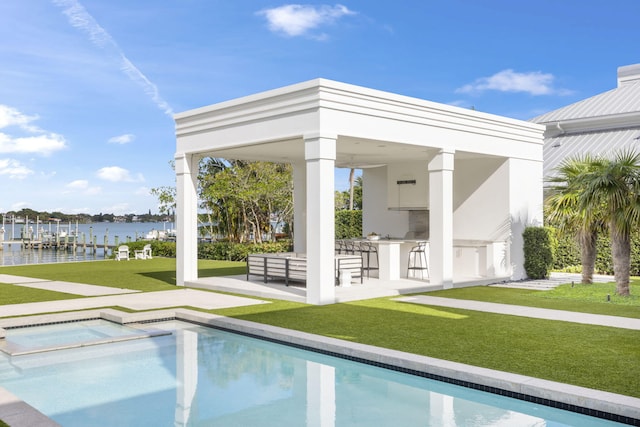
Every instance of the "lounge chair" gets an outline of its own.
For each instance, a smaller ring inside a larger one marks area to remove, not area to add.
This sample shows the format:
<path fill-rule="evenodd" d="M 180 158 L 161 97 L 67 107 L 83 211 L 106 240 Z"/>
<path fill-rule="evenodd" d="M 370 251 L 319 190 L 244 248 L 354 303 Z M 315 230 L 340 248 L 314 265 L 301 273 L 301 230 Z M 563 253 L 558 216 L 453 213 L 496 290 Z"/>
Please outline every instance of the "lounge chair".
<path fill-rule="evenodd" d="M 134 251 L 135 259 L 152 259 L 152 257 L 151 244 L 147 244 L 140 250 L 136 250 Z"/>
<path fill-rule="evenodd" d="M 115 259 L 118 261 L 126 259 L 127 260 L 129 260 L 129 247 L 126 245 L 120 245 L 117 250 Z"/>

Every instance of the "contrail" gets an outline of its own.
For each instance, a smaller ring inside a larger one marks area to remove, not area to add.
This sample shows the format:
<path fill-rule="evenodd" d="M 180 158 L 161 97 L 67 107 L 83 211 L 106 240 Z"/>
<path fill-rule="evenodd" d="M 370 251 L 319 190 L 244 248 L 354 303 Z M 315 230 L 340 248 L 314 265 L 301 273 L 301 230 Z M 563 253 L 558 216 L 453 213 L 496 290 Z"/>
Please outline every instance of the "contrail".
<path fill-rule="evenodd" d="M 64 8 L 63 12 L 68 18 L 69 22 L 72 26 L 81 30 L 87 34 L 92 43 L 105 50 L 111 50 L 114 56 L 118 57 L 121 64 L 121 70 L 133 81 L 142 87 L 144 91 L 163 112 L 171 117 L 173 116 L 173 111 L 169 105 L 160 95 L 157 86 L 148 79 L 126 56 L 115 41 L 107 31 L 102 28 L 80 3 L 78 0 L 52 0 L 55 5 Z"/>

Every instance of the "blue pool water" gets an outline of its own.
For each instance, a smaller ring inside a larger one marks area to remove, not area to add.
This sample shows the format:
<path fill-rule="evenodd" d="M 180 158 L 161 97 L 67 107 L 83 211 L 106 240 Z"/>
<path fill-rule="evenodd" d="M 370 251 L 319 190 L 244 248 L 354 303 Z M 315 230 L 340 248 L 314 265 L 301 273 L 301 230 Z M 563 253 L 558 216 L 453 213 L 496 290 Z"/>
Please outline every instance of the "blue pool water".
<path fill-rule="evenodd" d="M 21 356 L 0 355 L 0 385 L 64 426 L 137 426 L 279 426 L 532 426 L 614 426 L 620 424 L 380 368 L 183 322 L 170 321 L 151 324 L 154 328 L 172 331 L 171 335 Z M 11 339 L 12 330 L 8 330 L 6 339 Z"/>

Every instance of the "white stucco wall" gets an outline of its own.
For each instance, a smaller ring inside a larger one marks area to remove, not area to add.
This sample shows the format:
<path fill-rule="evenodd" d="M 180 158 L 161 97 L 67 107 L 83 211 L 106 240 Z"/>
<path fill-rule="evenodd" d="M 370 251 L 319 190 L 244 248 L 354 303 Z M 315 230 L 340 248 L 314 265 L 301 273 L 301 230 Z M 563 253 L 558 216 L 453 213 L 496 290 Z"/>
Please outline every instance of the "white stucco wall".
<path fill-rule="evenodd" d="M 509 227 L 510 219 L 508 189 L 509 185 L 509 177 L 505 159 L 490 159 L 459 160 L 455 162 L 454 179 L 454 225 L 453 230 L 455 239 L 492 240 L 506 240 L 509 236 Z"/>
<path fill-rule="evenodd" d="M 403 237 L 409 227 L 408 212 L 388 210 L 387 201 L 387 166 L 382 167 L 363 169 L 363 235 L 374 232 L 384 236 L 389 235 L 393 237 Z"/>
<path fill-rule="evenodd" d="M 513 278 L 517 280 L 526 277 L 524 266 L 523 239 L 522 234 L 526 226 L 539 226 L 543 224 L 543 175 L 542 161 L 525 160 L 512 158 L 507 161 L 507 165 L 511 183 L 509 190 L 509 206 L 511 218 L 511 234 L 510 257 L 513 270 Z"/>

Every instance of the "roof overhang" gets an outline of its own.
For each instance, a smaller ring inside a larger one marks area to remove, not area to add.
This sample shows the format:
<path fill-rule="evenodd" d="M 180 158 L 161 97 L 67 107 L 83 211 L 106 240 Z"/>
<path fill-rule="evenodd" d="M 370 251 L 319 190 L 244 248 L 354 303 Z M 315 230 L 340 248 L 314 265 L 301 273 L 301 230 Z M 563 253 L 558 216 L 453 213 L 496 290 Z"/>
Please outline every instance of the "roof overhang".
<path fill-rule="evenodd" d="M 336 164 L 345 167 L 361 167 L 420 159 L 428 160 L 443 148 L 456 150 L 456 156 L 466 157 L 482 156 L 515 157 L 542 161 L 542 136 L 545 126 L 522 121 L 324 79 L 316 79 L 305 82 L 176 114 L 177 152 L 234 159 L 291 162 L 304 160 L 304 139 L 311 135 L 322 135 L 336 138 L 338 142 Z"/>

